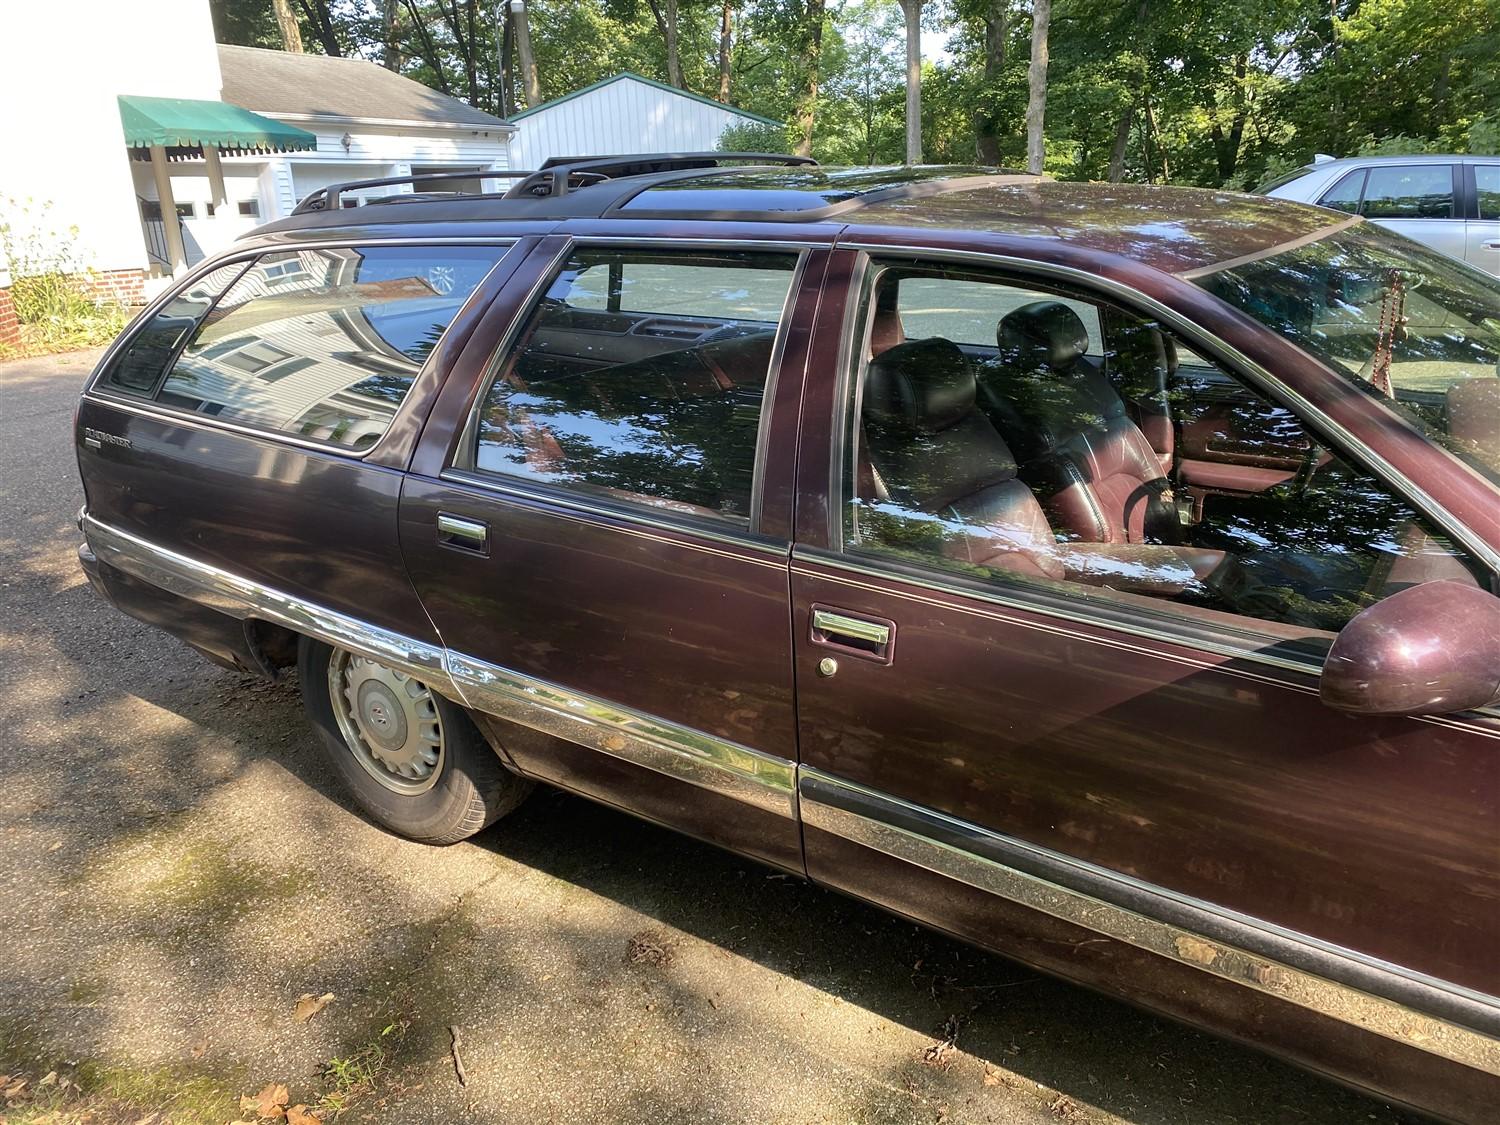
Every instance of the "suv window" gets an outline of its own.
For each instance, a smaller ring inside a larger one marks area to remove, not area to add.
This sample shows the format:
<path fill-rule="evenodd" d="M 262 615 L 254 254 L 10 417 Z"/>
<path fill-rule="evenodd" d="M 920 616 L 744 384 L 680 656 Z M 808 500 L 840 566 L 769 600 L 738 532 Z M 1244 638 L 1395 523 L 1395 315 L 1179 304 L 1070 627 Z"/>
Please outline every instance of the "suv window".
<path fill-rule="evenodd" d="M 942 336 L 964 346 L 994 347 L 997 327 L 1009 311 L 1045 295 L 1016 288 L 1003 287 L 952 277 L 914 276 L 898 281 L 897 307 L 906 333 L 914 337 Z M 1098 312 L 1087 302 L 1066 302 L 1081 319 L 1089 334 L 1089 351 L 1097 355 L 1102 349 Z"/>
<path fill-rule="evenodd" d="M 1478 209 L 1478 217 L 1483 220 L 1500 220 L 1500 165 L 1479 165 L 1474 168 L 1475 175 Z"/>
<path fill-rule="evenodd" d="M 864 361 L 856 384 L 843 485 L 843 548 L 987 582 L 1040 585 L 1077 598 L 1127 600 L 1146 613 L 1181 615 L 1281 639 L 1321 644 L 1361 608 L 1408 585 L 1438 577 L 1477 584 L 1471 564 L 1383 484 L 1325 449 L 1292 413 L 1200 357 L 1196 366 L 1180 367 L 1174 339 L 1160 325 L 1127 310 L 1064 292 L 1050 294 L 978 274 L 970 284 L 997 290 L 974 302 L 973 310 L 1007 306 L 990 347 L 962 347 L 947 337 L 872 331 L 873 357 Z M 920 323 L 922 310 L 905 302 L 921 267 L 893 266 L 878 273 L 864 302 L 871 325 L 890 309 L 889 288 L 900 287 L 903 325 Z M 1089 355 L 1082 303 L 1106 332 L 1101 355 Z"/>
<path fill-rule="evenodd" d="M 574 253 L 531 313 L 481 407 L 474 460 L 476 469 L 559 485 L 604 497 L 644 503 L 663 509 L 748 524 L 759 422 L 778 332 L 797 259 L 790 253 L 584 249 Z"/>
<path fill-rule="evenodd" d="M 208 312 L 217 298 L 249 266 L 244 262 L 237 262 L 217 269 L 193 282 L 164 305 L 130 340 L 113 363 L 103 382 L 105 386 L 131 393 L 153 395 L 184 341 Z"/>
<path fill-rule="evenodd" d="M 264 256 L 249 266 L 224 267 L 243 272 L 214 303 L 211 286 L 193 286 L 156 318 L 141 337 L 142 363 L 135 361 L 136 344 L 110 377 L 110 384 L 150 395 L 164 405 L 357 450 L 369 449 L 384 434 L 426 358 L 457 313 L 506 250 L 501 246 L 371 246 L 298 251 Z M 145 348 L 158 364 L 179 346 L 182 329 L 168 348 L 150 341 L 168 341 L 174 320 L 186 321 L 192 337 L 159 385 L 146 386 Z"/>
<path fill-rule="evenodd" d="M 1446 219 L 1453 216 L 1454 188 L 1453 167 L 1449 165 L 1382 166 L 1371 167 L 1365 188 L 1361 214 L 1369 218 L 1403 219 L 1434 218 Z"/>
<path fill-rule="evenodd" d="M 1319 205 L 1355 214 L 1359 211 L 1366 175 L 1366 169 L 1358 169 L 1345 175 L 1318 200 Z"/>

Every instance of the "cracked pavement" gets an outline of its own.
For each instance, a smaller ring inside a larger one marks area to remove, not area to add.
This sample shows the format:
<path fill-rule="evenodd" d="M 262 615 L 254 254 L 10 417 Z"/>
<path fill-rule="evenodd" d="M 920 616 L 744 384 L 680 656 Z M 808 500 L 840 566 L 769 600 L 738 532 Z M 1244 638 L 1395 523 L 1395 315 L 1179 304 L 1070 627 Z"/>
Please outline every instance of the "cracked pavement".
<path fill-rule="evenodd" d="M 73 1076 L 83 1091 L 52 1102 L 77 1120 L 219 1122 L 242 1116 L 238 1096 L 285 1082 L 293 1105 L 343 1091 L 346 1119 L 391 1122 L 1138 1122 L 1142 1123 L 1399 1122 L 1403 1115 L 1248 1049 L 1181 1028 L 629 817 L 547 789 L 472 842 L 437 850 L 391 837 L 359 817 L 320 758 L 290 679 L 272 686 L 212 667 L 174 640 L 111 609 L 90 591 L 76 566 L 74 515 L 81 500 L 69 433 L 73 402 L 92 355 L 0 364 L 0 743 L 5 959 L 0 978 L 0 1074 Z M 370 1089 L 349 1088 L 329 1059 L 381 1061 Z M 336 999 L 304 1024 L 292 1018 L 298 996 L 331 992 Z M 12 1123 L 52 1120 L 23 1096 L 4 1111 Z M 457 1083 L 449 1027 L 458 1027 L 467 1086 Z"/>

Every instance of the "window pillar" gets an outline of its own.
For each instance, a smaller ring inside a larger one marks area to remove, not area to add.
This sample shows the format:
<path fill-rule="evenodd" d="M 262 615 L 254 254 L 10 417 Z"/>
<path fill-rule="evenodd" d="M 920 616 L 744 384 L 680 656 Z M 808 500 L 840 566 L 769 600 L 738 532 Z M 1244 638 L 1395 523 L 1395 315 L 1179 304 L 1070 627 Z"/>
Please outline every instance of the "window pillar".
<path fill-rule="evenodd" d="M 227 193 L 219 151 L 217 147 L 204 144 L 203 148 L 210 191 L 210 203 L 214 217 L 222 219 L 231 217 L 227 205 Z"/>

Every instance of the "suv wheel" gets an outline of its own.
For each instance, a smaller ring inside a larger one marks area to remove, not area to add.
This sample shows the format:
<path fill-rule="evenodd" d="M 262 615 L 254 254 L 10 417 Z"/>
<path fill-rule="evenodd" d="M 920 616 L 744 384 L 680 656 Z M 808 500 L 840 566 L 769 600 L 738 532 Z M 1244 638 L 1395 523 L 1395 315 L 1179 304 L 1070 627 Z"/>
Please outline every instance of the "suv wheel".
<path fill-rule="evenodd" d="M 304 637 L 299 642 L 298 667 L 305 708 L 334 769 L 361 807 L 377 822 L 396 833 L 430 844 L 450 844 L 471 836 L 516 807 L 529 792 L 532 783 L 509 772 L 463 710 L 414 677 L 363 656 Z"/>

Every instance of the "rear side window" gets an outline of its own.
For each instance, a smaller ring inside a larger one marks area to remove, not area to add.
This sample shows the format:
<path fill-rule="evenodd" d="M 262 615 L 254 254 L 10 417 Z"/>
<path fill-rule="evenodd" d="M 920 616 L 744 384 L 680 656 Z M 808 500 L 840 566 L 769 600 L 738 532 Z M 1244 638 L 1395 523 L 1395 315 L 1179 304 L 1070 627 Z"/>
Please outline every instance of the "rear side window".
<path fill-rule="evenodd" d="M 1500 220 L 1500 165 L 1480 165 L 1475 168 L 1475 178 L 1478 208 L 1478 217 L 1483 220 Z"/>
<path fill-rule="evenodd" d="M 789 253 L 696 251 L 691 253 L 589 249 L 574 253 L 531 313 L 481 407 L 473 468 L 674 512 L 748 524 L 760 418 L 779 328 L 798 257 Z"/>
<path fill-rule="evenodd" d="M 966 347 L 995 348 L 999 326 L 1008 314 L 1029 303 L 1044 299 L 1059 300 L 1051 295 L 956 278 L 913 276 L 899 280 L 897 303 L 903 334 L 911 338 L 943 337 Z M 1062 299 L 1060 303 L 1067 305 L 1078 315 L 1089 335 L 1089 353 L 1098 355 L 1103 349 L 1097 307 L 1087 303 Z"/>
<path fill-rule="evenodd" d="M 1453 216 L 1453 169 L 1451 165 L 1372 166 L 1365 188 L 1361 214 L 1369 218 L 1404 219 L 1431 218 L 1447 219 Z"/>
<path fill-rule="evenodd" d="M 1364 168 L 1346 174 L 1327 192 L 1317 201 L 1322 206 L 1351 213 L 1358 213 L 1366 176 Z"/>
<path fill-rule="evenodd" d="M 238 262 L 215 270 L 196 281 L 166 304 L 145 326 L 132 337 L 103 380 L 105 386 L 137 394 L 154 395 L 163 377 L 183 343 L 211 308 L 214 300 L 247 268 L 246 262 Z"/>
<path fill-rule="evenodd" d="M 497 246 L 370 246 L 297 251 L 264 256 L 242 272 L 210 308 L 192 303 L 191 337 L 157 387 L 146 388 L 143 369 L 131 384 L 121 381 L 137 369 L 128 364 L 111 375 L 111 384 L 151 395 L 163 405 L 356 450 L 369 449 L 384 434 L 422 365 L 460 309 L 506 250 Z"/>

